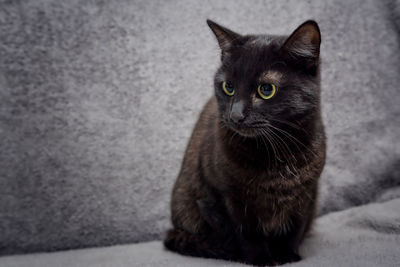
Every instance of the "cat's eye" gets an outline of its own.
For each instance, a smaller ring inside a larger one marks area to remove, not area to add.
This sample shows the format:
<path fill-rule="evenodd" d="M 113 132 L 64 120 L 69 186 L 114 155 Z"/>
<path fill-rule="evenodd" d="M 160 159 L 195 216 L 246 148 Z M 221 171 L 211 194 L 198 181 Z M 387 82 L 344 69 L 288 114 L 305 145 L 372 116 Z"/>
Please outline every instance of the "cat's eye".
<path fill-rule="evenodd" d="M 277 90 L 276 86 L 272 84 L 268 83 L 264 83 L 264 84 L 259 85 L 257 91 L 259 95 L 262 99 L 268 99 L 272 98 L 275 94 Z"/>
<path fill-rule="evenodd" d="M 235 92 L 233 85 L 229 82 L 225 82 L 225 80 L 222 84 L 222 88 L 225 94 L 227 94 L 229 96 L 233 96 Z"/>

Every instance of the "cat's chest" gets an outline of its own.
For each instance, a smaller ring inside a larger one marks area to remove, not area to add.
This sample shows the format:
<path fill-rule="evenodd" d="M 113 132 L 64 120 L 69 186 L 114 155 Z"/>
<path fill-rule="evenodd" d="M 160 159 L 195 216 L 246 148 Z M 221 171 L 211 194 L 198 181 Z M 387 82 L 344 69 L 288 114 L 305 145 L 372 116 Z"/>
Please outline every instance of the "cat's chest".
<path fill-rule="evenodd" d="M 298 191 L 294 188 L 299 182 L 293 176 L 291 181 L 284 181 L 277 179 L 272 179 L 276 177 L 267 177 L 270 181 L 266 182 L 256 178 L 250 178 L 234 185 L 231 196 L 234 198 L 233 201 L 232 211 L 236 217 L 243 221 L 247 222 L 252 221 L 252 227 L 257 227 L 267 232 L 285 227 L 290 223 L 290 217 L 294 210 L 298 209 Z"/>
<path fill-rule="evenodd" d="M 238 191 L 237 196 L 240 196 L 241 202 L 255 213 L 260 216 L 264 214 L 271 214 L 275 213 L 280 210 L 284 209 L 284 203 L 288 200 L 288 196 L 290 196 L 290 190 L 284 189 L 281 185 L 275 184 L 263 184 L 254 182 L 252 183 L 250 182 L 245 185 L 241 184 L 237 190 Z"/>

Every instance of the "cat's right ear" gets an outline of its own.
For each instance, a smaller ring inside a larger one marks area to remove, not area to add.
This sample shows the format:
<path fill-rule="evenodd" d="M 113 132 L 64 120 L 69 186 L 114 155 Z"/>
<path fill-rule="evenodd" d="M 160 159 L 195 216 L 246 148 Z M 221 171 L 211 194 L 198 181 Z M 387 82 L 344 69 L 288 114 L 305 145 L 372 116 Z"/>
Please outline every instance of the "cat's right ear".
<path fill-rule="evenodd" d="M 287 39 L 280 50 L 285 54 L 290 56 L 295 61 L 309 69 L 314 67 L 318 65 L 319 61 L 319 57 L 321 40 L 321 35 L 318 24 L 315 21 L 309 20 L 300 25 Z"/>
<path fill-rule="evenodd" d="M 207 18 L 207 23 L 215 35 L 217 39 L 222 53 L 221 58 L 223 58 L 224 54 L 232 47 L 235 41 L 241 37 L 242 36 L 238 34 L 208 19 Z"/>

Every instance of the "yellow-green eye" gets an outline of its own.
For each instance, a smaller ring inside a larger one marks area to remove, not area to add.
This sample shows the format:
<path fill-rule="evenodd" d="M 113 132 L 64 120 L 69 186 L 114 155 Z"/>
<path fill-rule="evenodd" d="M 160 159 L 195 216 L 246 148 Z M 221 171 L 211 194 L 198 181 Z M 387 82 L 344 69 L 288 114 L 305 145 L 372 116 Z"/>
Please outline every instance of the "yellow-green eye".
<path fill-rule="evenodd" d="M 257 90 L 260 97 L 266 100 L 271 98 L 275 95 L 276 91 L 276 86 L 272 84 L 267 83 L 259 85 Z"/>
<path fill-rule="evenodd" d="M 222 88 L 225 93 L 229 96 L 233 96 L 235 92 L 233 86 L 230 82 L 225 82 L 225 80 L 222 84 Z"/>

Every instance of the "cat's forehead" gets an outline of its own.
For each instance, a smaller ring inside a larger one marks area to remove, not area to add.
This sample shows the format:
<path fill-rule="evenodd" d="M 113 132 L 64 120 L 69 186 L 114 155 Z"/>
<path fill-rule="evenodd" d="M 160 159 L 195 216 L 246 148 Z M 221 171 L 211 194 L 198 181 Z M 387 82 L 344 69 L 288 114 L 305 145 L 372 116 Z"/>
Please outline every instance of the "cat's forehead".
<path fill-rule="evenodd" d="M 281 36 L 267 35 L 247 35 L 249 36 L 245 36 L 246 41 L 244 42 L 244 46 L 250 49 L 251 48 L 268 48 L 270 45 L 280 43 L 281 38 L 282 40 Z"/>
<path fill-rule="evenodd" d="M 230 55 L 232 60 L 238 63 L 242 64 L 247 62 L 251 62 L 255 63 L 261 61 L 269 61 L 273 59 L 277 56 L 277 51 L 281 45 L 284 39 L 282 36 L 266 35 L 249 35 L 244 37 L 241 41 L 240 45 L 234 47 L 231 51 Z"/>
<path fill-rule="evenodd" d="M 261 73 L 260 77 L 260 81 L 274 83 L 274 84 L 278 84 L 282 79 L 284 75 L 285 74 L 281 71 L 273 69 L 269 69 Z"/>
<path fill-rule="evenodd" d="M 268 80 L 278 80 L 282 75 L 276 71 L 271 71 L 270 67 L 280 60 L 277 51 L 280 45 L 279 42 L 280 40 L 273 36 L 263 35 L 255 36 L 246 37 L 246 41 L 241 45 L 232 50 L 228 57 L 225 70 L 231 75 L 239 77 L 258 78 Z"/>

